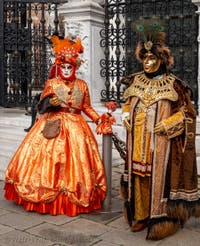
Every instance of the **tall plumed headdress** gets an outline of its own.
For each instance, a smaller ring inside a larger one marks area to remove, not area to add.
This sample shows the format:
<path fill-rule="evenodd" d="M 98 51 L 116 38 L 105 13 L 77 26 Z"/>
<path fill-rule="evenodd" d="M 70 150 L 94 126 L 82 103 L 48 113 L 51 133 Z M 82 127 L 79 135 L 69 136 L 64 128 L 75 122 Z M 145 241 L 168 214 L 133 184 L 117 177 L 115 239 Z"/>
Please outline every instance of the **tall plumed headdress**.
<path fill-rule="evenodd" d="M 53 50 L 55 58 L 55 62 L 56 64 L 60 64 L 68 62 L 78 67 L 79 67 L 82 61 L 79 57 L 79 54 L 83 53 L 84 48 L 83 48 L 80 37 L 73 40 L 67 37 L 63 39 L 61 39 L 57 36 L 53 36 L 51 39 L 52 44 L 53 46 Z"/>
<path fill-rule="evenodd" d="M 165 41 L 166 37 L 166 33 L 164 32 L 165 28 L 165 25 L 163 21 L 156 17 L 149 19 L 141 19 L 137 21 L 133 24 L 134 30 L 139 36 L 140 41 L 139 42 L 136 48 L 136 52 L 135 52 L 137 60 L 140 62 L 143 60 L 145 53 L 150 52 L 156 55 L 166 67 L 167 69 L 170 68 L 174 61 L 172 56 L 171 56 L 169 47 L 166 46 Z"/>

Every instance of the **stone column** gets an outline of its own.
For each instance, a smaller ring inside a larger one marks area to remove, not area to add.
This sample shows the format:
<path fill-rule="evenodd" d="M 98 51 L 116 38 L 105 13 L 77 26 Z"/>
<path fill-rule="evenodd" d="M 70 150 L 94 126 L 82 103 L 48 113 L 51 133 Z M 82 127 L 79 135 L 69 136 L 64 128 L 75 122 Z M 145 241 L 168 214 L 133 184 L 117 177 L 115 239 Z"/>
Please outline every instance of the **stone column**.
<path fill-rule="evenodd" d="M 100 31 L 104 25 L 104 10 L 101 4 L 105 1 L 99 0 L 75 0 L 69 0 L 68 3 L 62 4 L 59 8 L 59 15 L 62 16 L 65 27 L 65 36 L 71 35 L 72 36 L 79 36 L 82 40 L 84 48 L 83 60 L 86 60 L 81 66 L 78 72 L 77 71 L 77 76 L 86 81 L 89 87 L 91 98 L 92 103 L 101 105 L 100 103 L 101 97 L 100 95 L 101 91 L 104 87 L 104 81 L 100 74 L 100 61 L 104 56 L 103 50 L 100 46 Z"/>

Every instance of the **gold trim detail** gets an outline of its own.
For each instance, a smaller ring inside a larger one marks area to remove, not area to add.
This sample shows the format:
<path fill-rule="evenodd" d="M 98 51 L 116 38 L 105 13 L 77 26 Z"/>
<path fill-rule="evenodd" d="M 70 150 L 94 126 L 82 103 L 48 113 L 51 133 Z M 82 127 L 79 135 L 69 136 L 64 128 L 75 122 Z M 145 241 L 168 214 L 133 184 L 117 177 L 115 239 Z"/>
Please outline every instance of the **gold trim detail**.
<path fill-rule="evenodd" d="M 124 98 L 126 99 L 129 97 L 135 96 L 139 98 L 145 105 L 149 105 L 154 103 L 162 99 L 167 99 L 171 101 L 177 101 L 178 99 L 178 95 L 173 86 L 175 79 L 172 75 L 165 75 L 160 79 L 150 79 L 146 77 L 144 73 L 135 76 L 134 81 L 131 86 L 126 89 L 124 93 Z"/>
<path fill-rule="evenodd" d="M 73 100 L 74 100 L 76 106 L 80 107 L 83 99 L 83 93 L 76 83 L 75 84 L 73 90 L 72 95 L 71 95 Z"/>
<path fill-rule="evenodd" d="M 182 112 L 183 111 L 177 111 L 179 112 L 175 113 L 169 117 L 163 120 L 162 121 L 164 127 L 168 137 L 168 139 L 170 139 L 182 134 L 184 130 L 184 116 Z"/>

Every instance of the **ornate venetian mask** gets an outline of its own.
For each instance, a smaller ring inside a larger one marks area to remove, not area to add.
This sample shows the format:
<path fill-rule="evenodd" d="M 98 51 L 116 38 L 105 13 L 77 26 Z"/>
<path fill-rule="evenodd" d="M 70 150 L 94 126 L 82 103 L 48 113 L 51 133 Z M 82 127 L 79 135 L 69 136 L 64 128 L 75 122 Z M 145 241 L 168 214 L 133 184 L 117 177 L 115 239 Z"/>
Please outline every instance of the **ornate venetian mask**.
<path fill-rule="evenodd" d="M 72 80 L 70 79 L 74 78 L 76 67 L 69 63 L 64 63 L 60 65 L 60 77 L 63 79 L 68 80 Z"/>
<path fill-rule="evenodd" d="M 144 57 L 143 60 L 143 67 L 145 72 L 148 73 L 152 73 L 156 72 L 159 68 L 161 63 L 161 60 L 156 56 L 152 53 L 151 52 L 147 52 Z"/>

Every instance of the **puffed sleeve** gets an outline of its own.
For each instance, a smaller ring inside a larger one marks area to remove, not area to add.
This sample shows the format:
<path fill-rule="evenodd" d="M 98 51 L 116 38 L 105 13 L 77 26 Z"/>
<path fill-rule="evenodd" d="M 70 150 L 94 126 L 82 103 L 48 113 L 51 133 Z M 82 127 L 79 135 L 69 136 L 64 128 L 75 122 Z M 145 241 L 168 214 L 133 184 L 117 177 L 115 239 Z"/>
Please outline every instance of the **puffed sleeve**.
<path fill-rule="evenodd" d="M 91 105 L 90 96 L 87 84 L 85 82 L 84 88 L 85 86 L 84 91 L 83 107 L 83 109 L 82 107 L 84 113 L 89 117 L 92 121 L 97 122 L 99 118 L 99 115 L 98 114 Z"/>
<path fill-rule="evenodd" d="M 40 100 L 41 99 L 42 101 L 45 97 L 50 96 L 54 94 L 55 94 L 55 93 L 52 86 L 53 81 L 51 80 L 47 80 L 45 84 L 44 88 L 42 92 Z"/>

